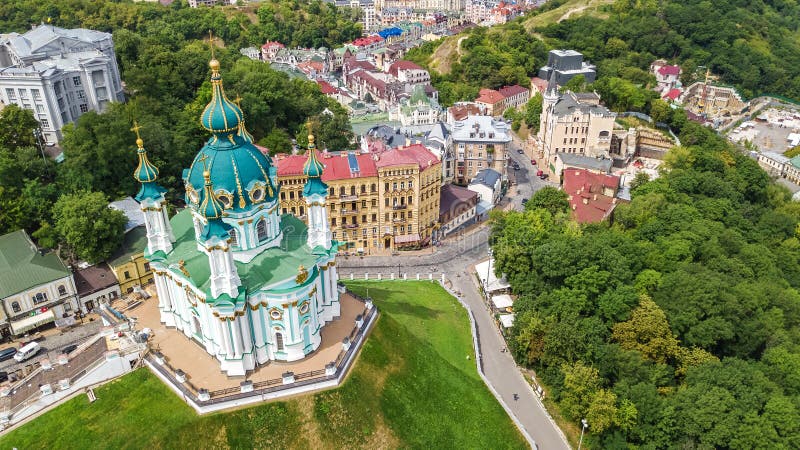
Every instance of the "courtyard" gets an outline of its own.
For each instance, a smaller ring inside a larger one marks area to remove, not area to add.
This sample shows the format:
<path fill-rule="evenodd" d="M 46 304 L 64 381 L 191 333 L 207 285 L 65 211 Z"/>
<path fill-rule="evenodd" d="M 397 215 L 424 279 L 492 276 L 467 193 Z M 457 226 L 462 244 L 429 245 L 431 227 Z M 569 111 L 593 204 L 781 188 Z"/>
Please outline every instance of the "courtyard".
<path fill-rule="evenodd" d="M 187 379 L 194 385 L 211 391 L 216 390 L 237 387 L 244 377 L 230 378 L 220 370 L 218 360 L 196 341 L 176 329 L 167 327 L 160 322 L 157 297 L 154 293 L 150 298 L 125 313 L 130 317 L 137 317 L 137 329 L 149 328 L 154 331 L 150 341 L 151 348 L 162 353 L 170 366 L 184 371 L 187 375 Z M 347 293 L 340 295 L 341 316 L 323 326 L 321 333 L 322 341 L 319 348 L 303 360 L 288 363 L 271 362 L 246 375 L 246 379 L 256 383 L 278 378 L 285 372 L 290 371 L 296 374 L 323 369 L 325 365 L 335 360 L 342 349 L 342 342 L 345 337 L 349 336 L 355 326 L 355 320 L 358 315 L 364 313 L 365 305 Z"/>

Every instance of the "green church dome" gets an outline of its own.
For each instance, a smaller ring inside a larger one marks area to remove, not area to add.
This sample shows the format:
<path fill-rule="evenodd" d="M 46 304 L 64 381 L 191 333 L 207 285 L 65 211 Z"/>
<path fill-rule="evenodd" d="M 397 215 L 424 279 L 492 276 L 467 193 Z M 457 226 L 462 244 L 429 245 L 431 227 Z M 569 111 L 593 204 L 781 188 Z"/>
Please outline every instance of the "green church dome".
<path fill-rule="evenodd" d="M 252 143 L 252 138 L 244 127 L 244 118 L 238 106 L 226 98 L 223 88 L 217 61 L 211 60 L 213 89 L 211 101 L 204 111 L 201 120 L 206 128 L 211 130 L 213 135 L 198 153 L 189 169 L 184 171 L 184 180 L 186 184 L 187 202 L 199 207 L 201 199 L 199 193 L 205 190 L 204 171 L 208 170 L 215 195 L 224 209 L 234 212 L 246 211 L 277 196 L 276 170 L 272 165 L 270 159 L 262 154 Z M 221 116 L 231 120 L 216 128 L 214 122 L 222 122 Z"/>
<path fill-rule="evenodd" d="M 304 186 L 303 193 L 304 197 L 308 197 L 315 194 L 326 196 L 328 187 L 321 179 L 323 173 L 324 167 L 317 157 L 314 141 L 314 136 L 309 133 L 308 140 L 308 158 L 305 163 L 303 169 L 303 173 L 307 176 L 307 180 Z"/>
<path fill-rule="evenodd" d="M 219 70 L 220 66 L 219 61 L 212 59 L 209 64 L 212 71 L 211 84 L 212 82 L 212 100 L 206 107 L 201 116 L 201 124 L 205 129 L 214 133 L 225 133 L 239 130 L 239 126 L 243 119 L 243 114 L 239 106 L 229 100 L 225 95 Z"/>
<path fill-rule="evenodd" d="M 137 134 L 136 145 L 137 143 L 138 164 L 132 176 L 141 184 L 140 189 L 135 198 L 140 202 L 146 199 L 150 199 L 154 200 L 159 198 L 167 191 L 156 183 L 159 171 L 149 160 L 141 138 L 138 134 L 139 127 L 136 123 L 134 128 Z"/>

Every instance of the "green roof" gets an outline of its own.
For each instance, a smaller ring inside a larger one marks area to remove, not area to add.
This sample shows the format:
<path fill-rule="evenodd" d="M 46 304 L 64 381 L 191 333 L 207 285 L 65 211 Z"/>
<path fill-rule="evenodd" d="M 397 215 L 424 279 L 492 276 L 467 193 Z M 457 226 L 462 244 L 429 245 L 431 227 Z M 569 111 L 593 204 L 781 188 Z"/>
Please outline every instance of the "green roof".
<path fill-rule="evenodd" d="M 800 168 L 800 155 L 793 157 L 789 160 L 792 165 L 797 168 Z"/>
<path fill-rule="evenodd" d="M 307 245 L 307 225 L 292 215 L 288 214 L 281 217 L 281 227 L 284 234 L 281 246 L 263 251 L 248 263 L 235 262 L 239 277 L 248 294 L 252 293 L 263 287 L 291 279 L 297 274 L 300 264 L 311 272 L 320 256 L 334 255 L 338 249 L 335 241 L 330 250 L 310 249 Z M 161 259 L 164 265 L 177 265 L 179 260 L 183 260 L 185 269 L 189 272 L 193 284 L 206 293 L 210 293 L 210 270 L 208 258 L 203 252 L 198 251 L 190 209 L 184 209 L 170 220 L 176 241 L 170 254 L 158 253 L 150 256 L 154 260 Z M 174 273 L 179 273 L 177 268 Z"/>
<path fill-rule="evenodd" d="M 57 255 L 53 252 L 42 255 L 23 229 L 1 236 L 0 237 L 0 298 L 5 298 L 43 284 L 69 276 L 71 273 Z"/>
<path fill-rule="evenodd" d="M 107 260 L 108 264 L 115 267 L 125 263 L 130 262 L 132 257 L 137 254 L 144 252 L 147 245 L 146 226 L 138 226 L 125 234 L 124 240 L 122 246 Z"/>

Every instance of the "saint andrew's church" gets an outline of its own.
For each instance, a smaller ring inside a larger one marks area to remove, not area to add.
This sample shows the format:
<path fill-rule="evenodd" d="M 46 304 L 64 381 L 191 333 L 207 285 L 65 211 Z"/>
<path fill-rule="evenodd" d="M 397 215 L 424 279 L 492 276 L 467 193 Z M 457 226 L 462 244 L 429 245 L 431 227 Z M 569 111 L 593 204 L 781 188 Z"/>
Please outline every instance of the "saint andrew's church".
<path fill-rule="evenodd" d="M 221 370 L 230 376 L 240 375 L 270 361 L 293 361 L 301 359 L 320 346 L 322 326 L 340 315 L 338 277 L 335 262 L 337 242 L 331 240 L 325 205 L 328 188 L 321 178 L 324 166 L 318 160 L 312 135 L 303 172 L 308 178 L 303 190 L 308 212 L 308 226 L 292 215 L 279 215 L 279 188 L 276 168 L 252 143 L 252 136 L 246 131 L 242 109 L 225 96 L 218 60 L 211 59 L 212 99 L 201 115 L 201 125 L 213 134 L 183 173 L 188 207 L 170 219 L 167 214 L 165 189 L 157 184 L 158 169 L 150 163 L 137 129 L 138 165 L 133 176 L 142 184 L 136 198 L 141 204 L 147 231 L 146 257 L 153 268 L 161 321 L 195 340 L 219 361 Z"/>

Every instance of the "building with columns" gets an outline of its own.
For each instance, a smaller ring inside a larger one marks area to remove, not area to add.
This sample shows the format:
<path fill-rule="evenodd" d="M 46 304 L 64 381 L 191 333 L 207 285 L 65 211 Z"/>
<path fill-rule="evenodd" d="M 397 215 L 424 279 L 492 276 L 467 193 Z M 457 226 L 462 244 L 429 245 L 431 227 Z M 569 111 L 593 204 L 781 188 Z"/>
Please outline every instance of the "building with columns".
<path fill-rule="evenodd" d="M 0 102 L 7 104 L 16 104 L 23 108 L 31 110 L 40 125 L 43 142 L 55 144 L 61 140 L 63 126 L 76 120 L 89 110 L 104 112 L 109 103 L 123 101 L 124 95 L 111 34 L 87 29 L 68 29 L 42 24 L 23 34 L 11 33 L 0 36 Z"/>
<path fill-rule="evenodd" d="M 183 175 L 188 207 L 171 218 L 166 214 L 165 190 L 157 184 L 158 170 L 149 162 L 143 141 L 137 138 L 139 164 L 133 175 L 142 185 L 136 199 L 141 203 L 147 234 L 145 255 L 153 268 L 161 321 L 167 326 L 175 328 L 200 345 L 219 362 L 220 369 L 229 376 L 241 376 L 270 361 L 293 361 L 302 359 L 320 346 L 322 326 L 340 315 L 338 278 L 335 262 L 338 243 L 331 238 L 326 211 L 327 186 L 321 179 L 322 170 L 310 136 L 309 158 L 303 169 L 307 180 L 302 193 L 309 213 L 308 225 L 290 215 L 282 215 L 279 206 L 280 187 L 274 165 L 254 145 L 245 125 L 242 110 L 225 96 L 218 60 L 211 60 L 212 99 L 201 115 L 201 125 L 212 134 Z"/>

